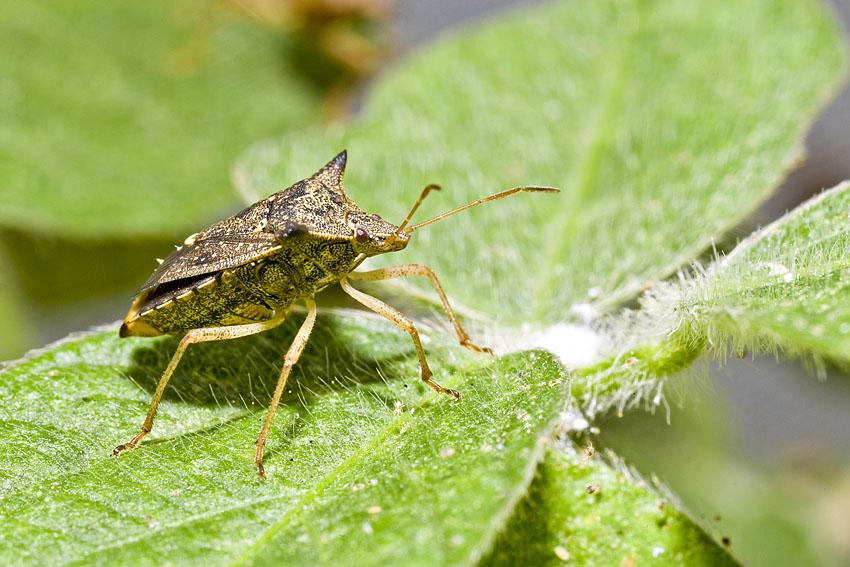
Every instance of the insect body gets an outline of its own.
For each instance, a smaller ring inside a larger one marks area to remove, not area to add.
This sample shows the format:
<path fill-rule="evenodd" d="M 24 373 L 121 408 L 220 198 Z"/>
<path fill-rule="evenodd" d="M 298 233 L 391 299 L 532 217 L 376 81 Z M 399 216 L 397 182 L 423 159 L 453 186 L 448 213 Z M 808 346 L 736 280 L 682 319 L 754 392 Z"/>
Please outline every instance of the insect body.
<path fill-rule="evenodd" d="M 437 392 L 459 398 L 461 394 L 434 382 L 417 330 L 411 320 L 387 304 L 352 287 L 350 280 L 380 280 L 417 275 L 427 277 L 439 296 L 461 344 L 475 352 L 490 352 L 473 344 L 451 309 L 448 299 L 434 273 L 425 265 L 411 264 L 363 272 L 353 271 L 368 257 L 405 248 L 413 231 L 473 206 L 523 191 L 557 192 L 547 187 L 517 187 L 473 202 L 413 226 L 406 226 L 427 194 L 440 187 L 428 185 L 403 222 L 398 227 L 360 209 L 346 194 L 342 185 L 347 155 L 344 150 L 315 174 L 186 239 L 183 245 L 164 260 L 140 290 L 120 328 L 120 336 L 155 336 L 165 334 L 184 334 L 158 384 L 141 431 L 128 442 L 115 448 L 114 456 L 136 446 L 151 430 L 160 399 L 173 372 L 189 345 L 194 343 L 237 338 L 265 331 L 281 324 L 290 306 L 297 301 L 306 303 L 308 314 L 284 358 L 284 364 L 257 442 L 255 461 L 259 475 L 263 477 L 263 449 L 290 372 L 306 345 L 316 317 L 315 293 L 338 282 L 344 291 L 360 303 L 392 321 L 411 336 L 419 358 L 421 379 Z"/>

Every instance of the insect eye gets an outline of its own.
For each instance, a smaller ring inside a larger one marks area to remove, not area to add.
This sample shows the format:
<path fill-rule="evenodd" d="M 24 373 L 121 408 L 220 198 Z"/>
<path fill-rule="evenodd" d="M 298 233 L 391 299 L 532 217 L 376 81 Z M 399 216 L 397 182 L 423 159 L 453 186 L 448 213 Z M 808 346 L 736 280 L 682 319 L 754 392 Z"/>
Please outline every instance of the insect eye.
<path fill-rule="evenodd" d="M 355 231 L 355 238 L 357 241 L 362 243 L 368 240 L 369 238 L 368 232 L 362 227 L 357 227 Z"/>

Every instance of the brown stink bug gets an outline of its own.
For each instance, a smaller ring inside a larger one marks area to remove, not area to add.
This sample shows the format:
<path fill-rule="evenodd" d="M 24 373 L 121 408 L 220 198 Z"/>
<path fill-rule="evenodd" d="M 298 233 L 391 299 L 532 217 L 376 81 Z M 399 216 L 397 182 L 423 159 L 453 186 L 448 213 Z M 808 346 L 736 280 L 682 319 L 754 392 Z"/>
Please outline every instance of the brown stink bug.
<path fill-rule="evenodd" d="M 191 236 L 164 261 L 141 288 L 120 327 L 120 337 L 184 334 L 158 384 L 141 431 L 128 442 L 115 448 L 114 456 L 137 445 L 151 430 L 160 399 L 173 372 L 190 344 L 243 337 L 279 326 L 293 302 L 304 301 L 308 313 L 285 356 L 283 367 L 257 442 L 255 461 L 259 475 L 263 477 L 263 449 L 290 372 L 306 345 L 316 319 L 315 293 L 337 282 L 355 300 L 393 322 L 411 336 L 419 358 L 421 379 L 435 391 L 459 398 L 461 394 L 434 382 L 417 330 L 411 320 L 387 304 L 352 287 L 350 280 L 381 280 L 415 275 L 427 277 L 436 291 L 462 345 L 476 352 L 490 352 L 473 344 L 453 312 L 443 288 L 430 268 L 416 263 L 362 272 L 352 271 L 368 257 L 405 248 L 413 231 L 466 209 L 523 191 L 556 192 L 549 187 L 517 187 L 480 199 L 409 227 L 408 222 L 429 192 L 440 188 L 433 184 L 426 187 L 402 223 L 396 227 L 375 214 L 367 214 L 350 199 L 342 187 L 347 153 L 343 151 L 315 174 Z"/>

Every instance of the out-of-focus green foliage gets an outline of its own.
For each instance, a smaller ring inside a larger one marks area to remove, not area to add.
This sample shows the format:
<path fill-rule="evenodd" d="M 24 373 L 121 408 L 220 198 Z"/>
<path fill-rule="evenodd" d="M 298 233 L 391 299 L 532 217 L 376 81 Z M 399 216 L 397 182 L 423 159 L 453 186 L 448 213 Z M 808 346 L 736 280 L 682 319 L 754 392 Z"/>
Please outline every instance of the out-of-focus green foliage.
<path fill-rule="evenodd" d="M 131 292 L 155 268 L 154 258 L 165 256 L 182 237 L 240 207 L 230 188 L 229 170 L 238 153 L 258 139 L 319 121 L 320 93 L 296 68 L 294 35 L 286 28 L 263 23 L 235 4 L 210 0 L 123 2 L 52 0 L 31 3 L 0 0 L 0 205 L 0 242 L 11 265 L 5 275 L 8 286 L 19 288 L 22 319 L 29 317 L 30 305 L 42 311 L 41 321 L 49 320 L 51 308 L 124 294 L 129 302 Z M 19 356 L 33 344 L 18 332 L 16 342 L 5 341 L 0 358 Z M 100 321 L 82 312 L 79 318 L 88 324 Z M 48 329 L 38 329 L 40 335 L 57 336 Z"/>
<path fill-rule="evenodd" d="M 257 22 L 227 3 L 196 0 L 180 3 L 158 0 L 137 3 L 54 0 L 24 3 L 4 0 L 0 5 L 0 43 L 3 47 L 3 69 L 0 86 L 0 226 L 76 239 L 155 238 L 182 236 L 233 208 L 234 200 L 228 189 L 229 168 L 237 153 L 254 140 L 315 121 L 317 98 L 297 76 L 285 54 L 291 46 L 286 34 Z"/>

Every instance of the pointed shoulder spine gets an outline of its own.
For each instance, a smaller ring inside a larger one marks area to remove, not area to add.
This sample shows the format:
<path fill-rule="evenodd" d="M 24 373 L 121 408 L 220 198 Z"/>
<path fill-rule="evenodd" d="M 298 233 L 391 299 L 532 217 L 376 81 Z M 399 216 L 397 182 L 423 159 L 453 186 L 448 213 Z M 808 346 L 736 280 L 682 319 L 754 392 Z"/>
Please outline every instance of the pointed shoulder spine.
<path fill-rule="evenodd" d="M 329 187 L 344 192 L 343 185 L 343 180 L 347 159 L 347 151 L 343 150 L 311 177 L 311 179 L 322 182 Z"/>
<path fill-rule="evenodd" d="M 343 172 L 344 172 L 346 166 L 347 158 L 347 150 L 343 149 L 340 153 L 335 156 L 328 165 L 333 167 Z"/>

